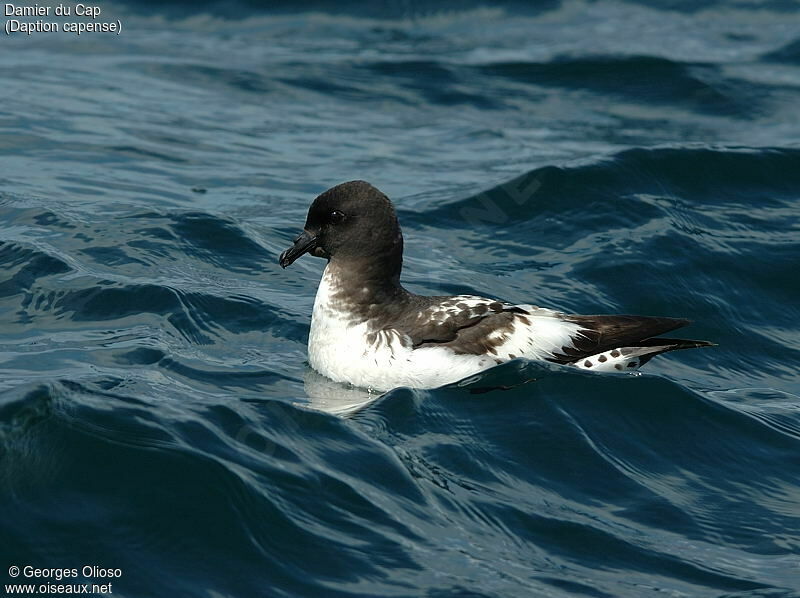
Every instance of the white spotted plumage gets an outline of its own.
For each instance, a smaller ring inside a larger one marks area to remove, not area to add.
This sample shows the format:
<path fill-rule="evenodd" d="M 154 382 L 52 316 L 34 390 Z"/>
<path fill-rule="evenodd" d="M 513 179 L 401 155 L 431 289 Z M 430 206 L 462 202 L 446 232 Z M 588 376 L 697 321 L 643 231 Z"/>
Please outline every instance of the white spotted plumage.
<path fill-rule="evenodd" d="M 620 347 L 576 360 L 572 365 L 578 368 L 600 372 L 635 372 L 654 355 L 669 349 L 669 344 L 640 347 Z"/>
<path fill-rule="evenodd" d="M 309 362 L 314 369 L 331 379 L 377 390 L 387 390 L 395 387 L 430 388 L 458 381 L 502 362 L 518 357 L 546 359 L 562 348 L 573 346 L 572 338 L 580 333 L 580 326 L 559 319 L 558 312 L 529 305 L 519 305 L 531 315 L 515 314 L 514 326 L 509 332 L 499 331 L 491 334 L 505 336 L 506 340 L 496 347 L 496 353 L 478 355 L 457 353 L 448 347 L 426 346 L 413 348 L 408 338 L 396 329 L 384 329 L 370 337 L 369 323 L 353 317 L 344 305 L 333 305 L 332 298 L 339 285 L 330 268 L 326 268 L 318 289 L 313 310 L 309 340 Z M 455 316 L 464 309 L 477 313 L 485 312 L 494 300 L 473 296 L 451 297 L 443 304 L 420 310 L 421 318 L 442 319 Z"/>

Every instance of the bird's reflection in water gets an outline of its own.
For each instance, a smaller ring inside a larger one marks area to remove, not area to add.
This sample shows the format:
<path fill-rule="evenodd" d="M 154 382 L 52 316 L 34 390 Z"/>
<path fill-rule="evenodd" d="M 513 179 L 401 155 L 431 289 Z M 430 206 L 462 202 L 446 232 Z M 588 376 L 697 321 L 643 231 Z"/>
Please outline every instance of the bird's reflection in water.
<path fill-rule="evenodd" d="M 336 382 L 324 376 L 307 366 L 304 376 L 304 388 L 309 401 L 307 407 L 340 416 L 349 416 L 370 405 L 385 394 L 380 392 L 353 386 L 349 384 Z M 512 390 L 536 381 L 549 371 L 556 371 L 569 367 L 555 364 L 544 365 L 522 359 L 518 359 L 469 377 L 442 388 L 459 388 L 473 396 L 498 391 Z"/>
<path fill-rule="evenodd" d="M 304 388 L 309 401 L 310 408 L 341 416 L 348 416 L 367 406 L 380 397 L 383 393 L 357 387 L 344 383 L 338 383 L 320 374 L 308 366 L 304 375 Z"/>

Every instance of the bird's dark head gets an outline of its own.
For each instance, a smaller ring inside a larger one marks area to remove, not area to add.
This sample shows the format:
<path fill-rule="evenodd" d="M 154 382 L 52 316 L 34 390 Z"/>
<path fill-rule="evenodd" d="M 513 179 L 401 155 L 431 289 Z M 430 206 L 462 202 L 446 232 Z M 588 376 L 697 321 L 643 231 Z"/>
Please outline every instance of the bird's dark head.
<path fill-rule="evenodd" d="M 303 232 L 294 241 L 294 245 L 282 253 L 279 259 L 280 265 L 285 268 L 305 253 L 335 261 L 388 261 L 387 267 L 397 260 L 398 273 L 402 257 L 403 241 L 394 208 L 387 196 L 365 181 L 351 181 L 336 186 L 319 195 L 310 206 Z"/>

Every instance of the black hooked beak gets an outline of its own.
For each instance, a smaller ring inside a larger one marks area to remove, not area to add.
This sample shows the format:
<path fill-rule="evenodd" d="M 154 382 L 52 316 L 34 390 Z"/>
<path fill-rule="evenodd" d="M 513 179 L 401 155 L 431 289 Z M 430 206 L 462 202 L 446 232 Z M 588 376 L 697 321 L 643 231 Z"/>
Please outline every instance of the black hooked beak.
<path fill-rule="evenodd" d="M 315 249 L 317 241 L 317 236 L 313 235 L 305 230 L 294 240 L 293 246 L 283 252 L 279 258 L 279 263 L 282 268 L 285 268 L 291 264 L 297 259 L 304 254 Z"/>

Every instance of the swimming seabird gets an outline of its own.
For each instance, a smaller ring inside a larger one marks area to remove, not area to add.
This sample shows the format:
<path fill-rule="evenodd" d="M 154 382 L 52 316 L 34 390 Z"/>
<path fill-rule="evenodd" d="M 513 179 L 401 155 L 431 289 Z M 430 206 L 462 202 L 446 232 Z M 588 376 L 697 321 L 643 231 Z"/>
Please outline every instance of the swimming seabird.
<path fill-rule="evenodd" d="M 308 346 L 309 365 L 332 380 L 376 390 L 388 390 L 396 387 L 431 388 L 455 382 L 500 363 L 520 357 L 553 362 L 595 371 L 634 372 L 656 355 L 668 351 L 709 346 L 710 342 L 658 337 L 690 323 L 687 319 L 626 315 L 573 315 L 528 304 L 517 305 L 478 296 L 422 296 L 407 291 L 400 283 L 403 253 L 403 238 L 394 207 L 388 197 L 366 181 L 351 181 L 336 186 L 319 195 L 311 204 L 303 231 L 278 260 L 284 269 L 305 253 L 328 260 L 314 302 Z"/>

